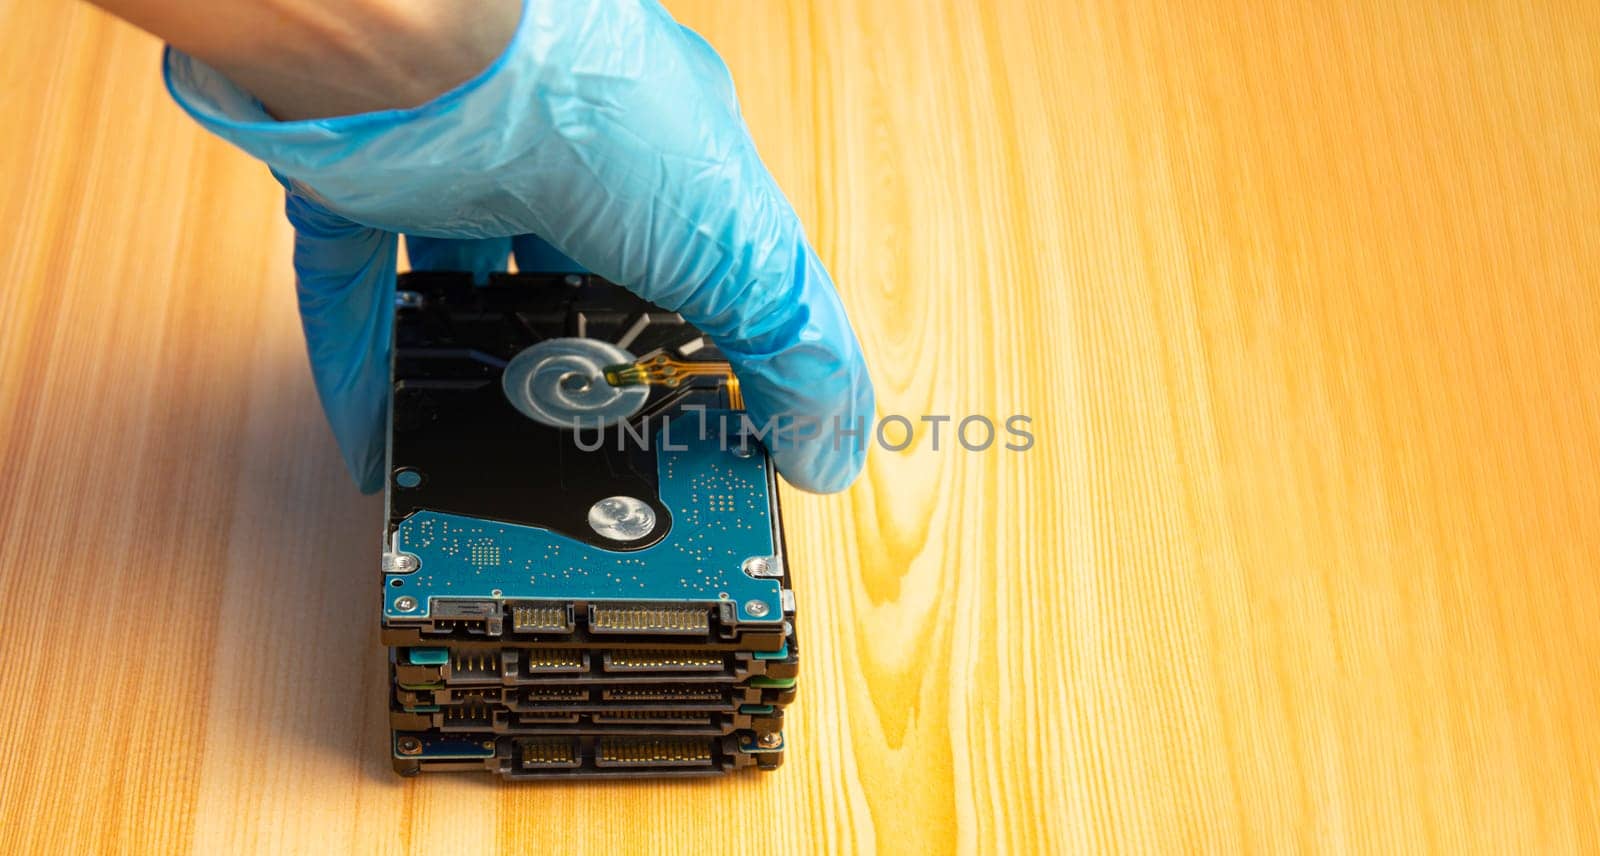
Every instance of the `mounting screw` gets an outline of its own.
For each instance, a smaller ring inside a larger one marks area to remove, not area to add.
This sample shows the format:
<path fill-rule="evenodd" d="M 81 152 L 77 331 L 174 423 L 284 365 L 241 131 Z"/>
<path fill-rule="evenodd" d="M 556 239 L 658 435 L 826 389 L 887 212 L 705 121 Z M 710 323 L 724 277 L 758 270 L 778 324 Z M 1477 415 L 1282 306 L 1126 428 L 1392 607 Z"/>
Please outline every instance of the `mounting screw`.
<path fill-rule="evenodd" d="M 402 612 L 409 612 L 415 609 L 417 605 L 417 601 L 412 596 L 400 596 L 395 599 L 393 603 L 395 610 Z"/>
<path fill-rule="evenodd" d="M 382 568 L 385 573 L 407 573 L 417 570 L 420 566 L 420 560 L 415 555 L 404 553 L 385 553 L 382 558 Z"/>
<path fill-rule="evenodd" d="M 775 748 L 781 744 L 781 734 L 777 732 L 770 732 L 761 735 L 758 739 L 758 744 L 763 747 L 768 748 Z"/>
<path fill-rule="evenodd" d="M 399 737 L 397 743 L 397 747 L 399 752 L 404 755 L 415 755 L 420 754 L 423 748 L 421 741 L 418 738 L 410 736 Z"/>
<path fill-rule="evenodd" d="M 744 576 L 753 576 L 758 579 L 769 579 L 784 576 L 784 569 L 778 562 L 778 558 L 773 555 L 753 555 L 739 564 L 739 570 L 744 571 Z"/>
<path fill-rule="evenodd" d="M 745 603 L 745 610 L 749 615 L 759 618 L 768 614 L 769 608 L 765 602 L 758 600 L 750 600 Z"/>

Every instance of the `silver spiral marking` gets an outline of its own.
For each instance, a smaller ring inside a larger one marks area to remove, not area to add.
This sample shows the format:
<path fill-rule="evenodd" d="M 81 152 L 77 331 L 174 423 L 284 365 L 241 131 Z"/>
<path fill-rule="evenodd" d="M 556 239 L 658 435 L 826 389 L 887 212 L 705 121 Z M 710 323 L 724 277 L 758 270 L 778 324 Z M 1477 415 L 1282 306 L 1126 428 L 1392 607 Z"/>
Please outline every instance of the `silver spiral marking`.
<path fill-rule="evenodd" d="M 507 365 L 502 376 L 502 388 L 508 400 L 517 410 L 535 421 L 558 428 L 577 429 L 602 428 L 630 417 L 642 407 L 649 394 L 646 385 L 614 387 L 603 378 L 605 366 L 634 362 L 635 357 L 624 349 L 600 340 L 579 338 L 558 338 L 539 342 L 517 354 Z"/>

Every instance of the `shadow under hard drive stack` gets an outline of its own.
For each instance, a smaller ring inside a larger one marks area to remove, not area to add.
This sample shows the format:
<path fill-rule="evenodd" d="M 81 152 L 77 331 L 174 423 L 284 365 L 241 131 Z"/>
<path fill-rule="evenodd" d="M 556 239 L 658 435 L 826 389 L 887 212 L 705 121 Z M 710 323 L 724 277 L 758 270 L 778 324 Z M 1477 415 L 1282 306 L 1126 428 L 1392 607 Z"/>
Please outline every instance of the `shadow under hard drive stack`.
<path fill-rule="evenodd" d="M 512 779 L 698 775 L 780 765 L 784 708 L 794 697 L 798 658 L 774 471 L 743 413 L 737 380 L 712 342 L 677 316 L 591 275 L 502 275 L 479 287 L 466 274 L 414 273 L 401 277 L 396 312 L 383 583 L 383 640 L 391 647 L 393 760 L 397 772 L 488 770 Z"/>

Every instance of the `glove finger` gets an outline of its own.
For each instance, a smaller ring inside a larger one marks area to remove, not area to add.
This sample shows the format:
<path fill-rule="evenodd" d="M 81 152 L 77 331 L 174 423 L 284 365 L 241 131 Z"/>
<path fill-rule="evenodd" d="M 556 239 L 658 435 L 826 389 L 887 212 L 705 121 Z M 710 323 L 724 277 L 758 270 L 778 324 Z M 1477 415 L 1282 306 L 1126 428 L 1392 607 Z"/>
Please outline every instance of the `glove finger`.
<path fill-rule="evenodd" d="M 512 238 L 458 239 L 433 238 L 415 235 L 405 235 L 405 242 L 411 269 L 421 271 L 470 271 L 478 285 L 486 284 L 489 274 L 505 272 L 512 245 Z"/>
<path fill-rule="evenodd" d="M 699 65 L 698 78 L 705 82 L 709 92 L 720 100 L 729 111 L 742 120 L 740 108 L 732 75 L 725 62 L 711 44 L 695 31 L 687 27 L 678 25 L 687 46 L 689 59 Z"/>
<path fill-rule="evenodd" d="M 395 286 L 398 239 L 394 233 L 361 226 L 331 213 L 293 191 L 286 199 L 286 213 L 295 230 L 294 260 L 301 317 L 317 392 L 349 470 L 363 493 L 375 492 L 384 484 L 385 426 L 389 388 L 388 365 Z"/>
<path fill-rule="evenodd" d="M 533 211 L 546 225 L 537 230 L 574 259 L 682 316 L 709 334 L 728 357 L 740 379 L 747 408 L 758 426 L 800 427 L 799 431 L 765 439 L 782 474 L 797 487 L 822 493 L 845 488 L 863 467 L 875 397 L 861 350 L 828 272 L 807 240 L 797 216 L 760 159 L 737 111 L 726 68 L 704 41 L 678 25 L 659 6 L 644 4 L 606 18 L 607 35 L 550 42 L 539 66 L 542 74 L 560 75 L 562 69 L 585 69 L 552 85 L 545 105 L 565 146 L 551 145 L 527 180 L 539 192 Z M 550 26 L 569 26 L 551 12 Z"/>
<path fill-rule="evenodd" d="M 519 271 L 529 273 L 588 273 L 586 269 L 536 235 L 527 234 L 518 236 L 511 241 Z"/>

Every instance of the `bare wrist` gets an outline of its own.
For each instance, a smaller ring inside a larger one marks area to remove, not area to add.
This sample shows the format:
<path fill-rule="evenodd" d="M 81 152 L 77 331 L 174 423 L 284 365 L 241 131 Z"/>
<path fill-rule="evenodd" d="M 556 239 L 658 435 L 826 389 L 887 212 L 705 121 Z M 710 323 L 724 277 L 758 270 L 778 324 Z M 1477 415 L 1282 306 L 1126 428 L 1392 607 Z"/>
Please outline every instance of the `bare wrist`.
<path fill-rule="evenodd" d="M 520 0 L 226 0 L 207 5 L 205 14 L 197 16 L 188 0 L 97 0 L 101 5 L 212 66 L 261 101 L 274 116 L 285 121 L 417 106 L 468 80 L 494 61 L 509 42 L 520 16 Z"/>

